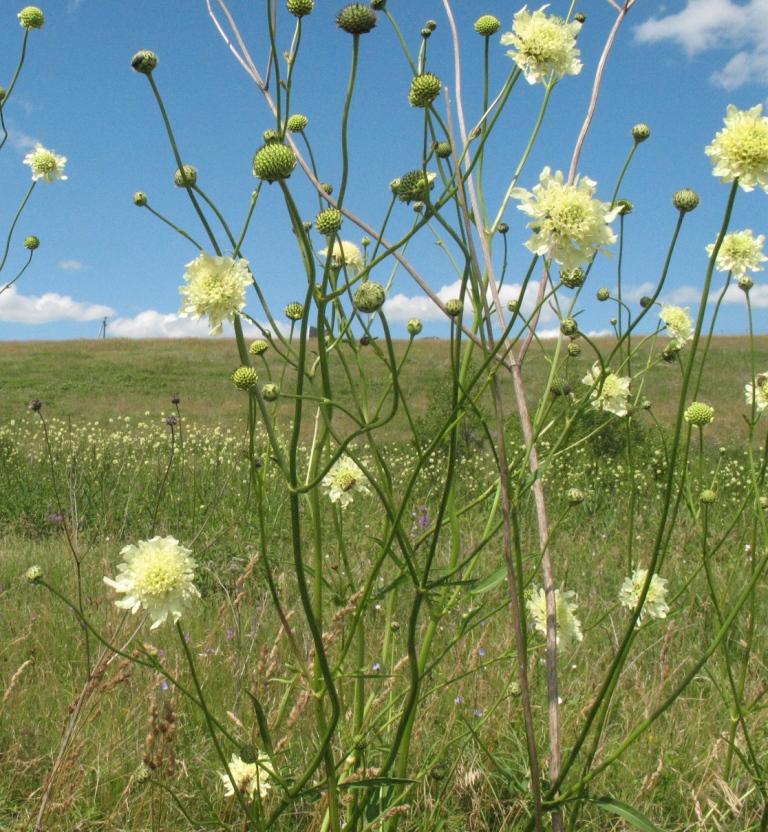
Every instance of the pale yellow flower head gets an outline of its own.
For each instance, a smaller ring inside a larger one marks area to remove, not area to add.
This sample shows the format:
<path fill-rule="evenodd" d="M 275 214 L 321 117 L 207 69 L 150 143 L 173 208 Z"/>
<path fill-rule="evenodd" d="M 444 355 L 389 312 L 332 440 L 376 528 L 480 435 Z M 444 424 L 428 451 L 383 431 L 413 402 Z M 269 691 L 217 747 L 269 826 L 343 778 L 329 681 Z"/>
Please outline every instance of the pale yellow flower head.
<path fill-rule="evenodd" d="M 116 607 L 129 610 L 134 614 L 143 608 L 148 612 L 152 620 L 151 630 L 159 627 L 170 615 L 175 623 L 181 618 L 183 610 L 192 599 L 199 598 L 200 594 L 193 582 L 196 564 L 190 550 L 181 545 L 174 537 L 156 537 L 124 547 L 121 551 L 124 561 L 118 565 L 117 579 L 103 578 L 104 582 L 126 597 L 115 601 Z"/>
<path fill-rule="evenodd" d="M 628 412 L 631 379 L 627 377 L 621 377 L 610 371 L 603 374 L 598 363 L 595 363 L 588 374 L 582 379 L 582 383 L 594 388 L 590 394 L 592 406 L 599 410 L 609 412 L 621 417 L 626 416 Z"/>
<path fill-rule="evenodd" d="M 349 241 L 337 240 L 333 243 L 331 255 L 331 263 L 334 268 L 339 268 L 346 267 L 346 271 L 354 275 L 363 267 L 364 263 L 363 256 L 359 248 L 353 243 Z M 328 257 L 328 249 L 326 248 L 320 251 L 320 256 L 324 258 Z"/>
<path fill-rule="evenodd" d="M 512 31 L 504 33 L 501 38 L 501 44 L 513 47 L 507 53 L 522 71 L 529 84 L 544 83 L 550 80 L 558 81 L 567 74 L 576 75 L 581 71 L 582 64 L 579 58 L 579 50 L 576 46 L 576 39 L 582 24 L 576 21 L 567 23 L 557 16 L 545 14 L 546 5 L 531 13 L 524 7 L 514 15 Z"/>
<path fill-rule="evenodd" d="M 539 182 L 531 192 L 521 188 L 513 189 L 512 196 L 522 201 L 518 208 L 533 219 L 527 226 L 535 233 L 524 245 L 535 254 L 552 258 L 567 270 L 574 269 L 590 260 L 601 247 L 615 242 L 616 236 L 608 224 L 616 217 L 619 207 L 611 210 L 609 205 L 594 198 L 596 182 L 586 177 L 577 177 L 573 184 L 566 183 L 562 172 L 558 171 L 553 175 L 549 167 L 545 167 L 540 174 Z"/>
<path fill-rule="evenodd" d="M 663 619 L 667 617 L 669 609 L 666 599 L 667 593 L 667 580 L 654 574 L 651 579 L 648 591 L 637 623 L 638 627 L 644 618 Z M 647 569 L 636 569 L 633 574 L 625 579 L 619 593 L 619 601 L 622 606 L 631 609 L 635 609 L 639 601 L 641 592 L 649 574 Z"/>
<path fill-rule="evenodd" d="M 54 152 L 37 143 L 34 149 L 25 156 L 23 163 L 30 166 L 33 181 L 42 180 L 49 183 L 59 180 L 67 180 L 64 170 L 68 158 Z"/>
<path fill-rule="evenodd" d="M 578 606 L 575 600 L 576 594 L 572 591 L 565 591 L 555 590 L 557 642 L 558 648 L 566 649 L 572 644 L 584 640 L 580 622 L 574 614 Z M 547 621 L 546 598 L 543 587 L 532 591 L 526 602 L 527 608 L 533 622 L 535 630 L 546 637 L 547 631 Z"/>
<path fill-rule="evenodd" d="M 728 105 L 724 122 L 725 128 L 717 133 L 712 143 L 704 149 L 714 164 L 713 175 L 720 177 L 720 181 L 726 183 L 738 178 L 740 187 L 747 192 L 759 186 L 768 194 L 768 118 L 762 115 L 764 106 L 760 104 L 746 110 L 739 110 L 733 105 Z"/>
<path fill-rule="evenodd" d="M 185 282 L 179 290 L 183 298 L 179 316 L 197 318 L 208 317 L 211 336 L 221 334 L 224 321 L 231 321 L 245 306 L 245 290 L 251 282 L 251 274 L 248 268 L 248 261 L 224 256 L 215 256 L 202 252 L 197 258 L 186 265 L 184 277 Z"/>
<path fill-rule="evenodd" d="M 728 233 L 724 238 L 715 261 L 717 269 L 722 272 L 732 272 L 737 279 L 747 273 L 764 270 L 760 264 L 768 259 L 765 255 L 763 249 L 765 239 L 764 235 L 755 236 L 750 229 Z M 715 247 L 713 243 L 705 248 L 710 257 Z"/>
<path fill-rule="evenodd" d="M 235 796 L 235 789 L 232 782 L 233 779 L 238 791 L 249 800 L 253 800 L 257 792 L 261 798 L 265 797 L 272 787 L 270 779 L 273 772 L 268 755 L 259 751 L 258 762 L 246 763 L 238 755 L 233 753 L 229 764 L 229 768 L 232 778 L 226 771 L 220 773 L 226 796 L 231 797 Z"/>
<path fill-rule="evenodd" d="M 754 384 L 752 382 L 745 384 L 745 396 L 746 402 L 750 407 L 754 404 L 755 408 L 758 413 L 765 411 L 768 407 L 768 370 L 756 376 Z"/>
<path fill-rule="evenodd" d="M 671 305 L 663 305 L 660 314 L 660 318 L 666 327 L 667 333 L 676 347 L 680 349 L 689 341 L 693 338 L 693 322 L 687 308 Z"/>
<path fill-rule="evenodd" d="M 354 461 L 346 455 L 342 455 L 333 465 L 322 481 L 322 485 L 331 501 L 340 503 L 341 508 L 345 508 L 352 502 L 355 493 L 370 494 L 364 473 Z"/>

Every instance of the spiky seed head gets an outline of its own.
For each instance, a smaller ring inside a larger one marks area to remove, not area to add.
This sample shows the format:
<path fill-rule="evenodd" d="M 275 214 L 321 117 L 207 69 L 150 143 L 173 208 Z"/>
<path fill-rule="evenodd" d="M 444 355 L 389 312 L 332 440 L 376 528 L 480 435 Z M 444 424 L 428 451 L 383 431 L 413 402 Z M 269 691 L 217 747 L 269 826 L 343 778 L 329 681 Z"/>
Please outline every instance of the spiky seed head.
<path fill-rule="evenodd" d="M 607 301 L 610 297 L 610 293 L 609 289 L 605 287 L 602 287 L 598 289 L 596 294 L 597 300 L 602 302 Z"/>
<path fill-rule="evenodd" d="M 342 214 L 338 209 L 332 208 L 328 208 L 318 213 L 315 218 L 315 226 L 320 234 L 329 236 L 338 232 L 342 225 Z"/>
<path fill-rule="evenodd" d="M 706 403 L 700 402 L 693 402 L 684 412 L 685 421 L 697 427 L 703 427 L 711 423 L 714 417 L 714 408 Z"/>
<path fill-rule="evenodd" d="M 450 157 L 452 152 L 451 146 L 450 142 L 445 141 L 443 142 L 437 142 L 434 147 L 435 155 L 439 158 L 445 159 Z"/>
<path fill-rule="evenodd" d="M 18 12 L 17 16 L 22 27 L 27 30 L 40 29 L 44 24 L 45 20 L 43 11 L 39 7 L 33 6 L 27 6 Z"/>
<path fill-rule="evenodd" d="M 239 389 L 247 391 L 254 389 L 258 381 L 258 376 L 255 369 L 249 366 L 241 366 L 234 371 L 231 376 L 233 384 Z"/>
<path fill-rule="evenodd" d="M 456 298 L 450 299 L 445 302 L 445 310 L 448 315 L 453 318 L 461 316 L 463 312 L 464 305 L 461 299 Z"/>
<path fill-rule="evenodd" d="M 296 133 L 301 133 L 308 127 L 309 119 L 306 115 L 300 114 L 294 114 L 289 117 L 286 122 L 286 128 L 289 132 Z"/>
<path fill-rule="evenodd" d="M 281 143 L 273 143 L 262 146 L 255 154 L 253 160 L 253 173 L 257 178 L 271 183 L 289 178 L 296 164 L 296 158 L 290 147 Z"/>
<path fill-rule="evenodd" d="M 34 584 L 38 583 L 42 580 L 43 576 L 43 572 L 42 568 L 38 565 L 33 565 L 28 568 L 25 573 L 25 578 L 29 583 Z"/>
<path fill-rule="evenodd" d="M 563 335 L 570 337 L 576 335 L 578 332 L 578 324 L 576 320 L 572 318 L 566 318 L 561 320 L 560 329 Z"/>
<path fill-rule="evenodd" d="M 441 89 L 441 82 L 439 78 L 432 73 L 427 72 L 416 76 L 412 79 L 408 98 L 410 105 L 415 107 L 426 108 L 438 97 Z"/>
<path fill-rule="evenodd" d="M 573 269 L 561 271 L 560 277 L 562 284 L 569 288 L 579 288 L 585 283 L 585 272 L 579 267 Z"/>
<path fill-rule="evenodd" d="M 478 18 L 474 24 L 474 30 L 480 35 L 484 37 L 489 37 L 493 35 L 499 30 L 501 23 L 499 19 L 493 15 L 487 14 Z"/>
<path fill-rule="evenodd" d="M 700 500 L 703 504 L 708 505 L 713 503 L 717 500 L 717 495 L 715 491 L 711 489 L 704 489 L 700 494 Z"/>
<path fill-rule="evenodd" d="M 642 143 L 650 137 L 651 133 L 650 127 L 645 123 L 637 123 L 632 128 L 631 133 L 635 143 Z"/>
<path fill-rule="evenodd" d="M 251 343 L 249 350 L 250 354 L 255 356 L 262 355 L 267 351 L 269 347 L 269 343 L 265 340 L 261 339 L 257 339 Z"/>
<path fill-rule="evenodd" d="M 405 174 L 397 180 L 390 183 L 390 187 L 398 197 L 400 201 L 407 203 L 414 201 L 425 201 L 432 186 L 432 181 L 431 177 L 420 170 L 412 170 Z"/>
<path fill-rule="evenodd" d="M 177 169 L 174 175 L 174 183 L 177 187 L 190 188 L 194 187 L 196 185 L 198 173 L 197 169 L 191 165 L 183 165 L 182 169 Z"/>
<path fill-rule="evenodd" d="M 371 314 L 380 309 L 386 298 L 386 294 L 383 286 L 377 282 L 371 281 L 366 281 L 359 286 L 354 295 L 353 302 L 356 308 L 361 312 Z"/>
<path fill-rule="evenodd" d="M 739 276 L 738 281 L 738 287 L 747 294 L 751 290 L 754 284 L 752 279 L 748 275 L 744 274 Z"/>
<path fill-rule="evenodd" d="M 131 65 L 134 70 L 141 74 L 150 75 L 157 65 L 158 59 L 157 54 L 149 50 L 141 50 L 135 53 L 131 60 Z"/>
<path fill-rule="evenodd" d="M 139 207 L 143 207 L 147 205 L 148 201 L 148 195 L 144 192 L 138 191 L 133 194 L 133 203 Z"/>
<path fill-rule="evenodd" d="M 567 490 L 566 495 L 567 502 L 571 505 L 577 505 L 584 501 L 584 496 L 583 492 L 579 489 L 574 487 Z"/>
<path fill-rule="evenodd" d="M 297 321 L 302 319 L 304 312 L 303 304 L 296 302 L 292 302 L 287 305 L 284 310 L 285 316 L 290 320 Z"/>
<path fill-rule="evenodd" d="M 407 330 L 409 334 L 413 337 L 417 335 L 421 332 L 423 327 L 421 321 L 415 318 L 409 320 L 406 325 Z"/>
<path fill-rule="evenodd" d="M 571 341 L 568 345 L 567 350 L 570 357 L 578 357 L 581 353 L 581 344 L 577 341 Z"/>
<path fill-rule="evenodd" d="M 28 235 L 24 240 L 24 247 L 28 250 L 33 251 L 39 248 L 40 244 L 40 241 L 38 237 L 33 235 Z"/>
<path fill-rule="evenodd" d="M 311 13 L 314 7 L 314 0 L 287 0 L 286 4 L 288 12 L 298 18 L 305 16 Z"/>
<path fill-rule="evenodd" d="M 336 18 L 337 26 L 346 32 L 353 35 L 360 35 L 370 32 L 377 24 L 377 16 L 375 10 L 370 6 L 363 3 L 351 3 L 340 10 Z"/>
<path fill-rule="evenodd" d="M 261 394 L 265 401 L 272 402 L 278 399 L 280 394 L 280 389 L 278 384 L 274 383 L 267 383 L 262 387 Z"/>
<path fill-rule="evenodd" d="M 695 191 L 685 188 L 676 192 L 673 196 L 673 205 L 682 213 L 686 213 L 694 210 L 698 205 L 700 200 L 698 195 Z"/>

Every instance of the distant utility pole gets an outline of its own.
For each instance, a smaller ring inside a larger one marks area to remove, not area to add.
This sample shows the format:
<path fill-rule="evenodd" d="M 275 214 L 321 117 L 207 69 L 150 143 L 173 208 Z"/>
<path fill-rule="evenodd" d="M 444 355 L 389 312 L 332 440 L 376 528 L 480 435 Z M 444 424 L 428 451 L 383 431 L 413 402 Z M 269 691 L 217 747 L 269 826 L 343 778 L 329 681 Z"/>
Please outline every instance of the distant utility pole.
<path fill-rule="evenodd" d="M 102 321 L 98 337 L 106 340 L 106 334 L 108 321 L 108 317 L 104 317 Z"/>

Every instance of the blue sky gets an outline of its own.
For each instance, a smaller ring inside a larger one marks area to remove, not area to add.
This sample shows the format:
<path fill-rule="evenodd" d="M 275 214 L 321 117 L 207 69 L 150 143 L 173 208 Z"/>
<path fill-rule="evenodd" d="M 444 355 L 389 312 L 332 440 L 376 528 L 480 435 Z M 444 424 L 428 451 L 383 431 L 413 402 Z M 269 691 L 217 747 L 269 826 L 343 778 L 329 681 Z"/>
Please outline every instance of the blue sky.
<path fill-rule="evenodd" d="M 274 125 L 260 93 L 228 51 L 208 16 L 205 0 L 58 0 L 45 8 L 46 26 L 31 34 L 28 60 L 14 96 L 4 111 L 11 138 L 0 156 L 0 229 L 5 230 L 28 186 L 29 170 L 20 163 L 36 140 L 66 156 L 68 181 L 39 185 L 21 220 L 4 280 L 23 262 L 23 236 L 36 233 L 43 242 L 23 280 L 0 297 L 0 339 L 59 339 L 97 336 L 102 316 L 108 316 L 110 336 L 206 335 L 206 324 L 177 318 L 183 268 L 198 252 L 131 201 L 135 190 L 147 191 L 153 206 L 199 238 L 203 237 L 184 192 L 171 184 L 175 166 L 148 83 L 130 68 L 131 54 L 144 47 L 159 53 L 156 75 L 185 160 L 199 168 L 199 185 L 215 200 L 234 227 L 239 228 L 255 184 L 249 168 L 263 130 Z M 638 3 L 629 13 L 612 56 L 579 171 L 598 181 L 598 195 L 607 200 L 630 143 L 630 127 L 641 120 L 652 126 L 652 138 L 640 147 L 620 193 L 636 205 L 626 224 L 624 278 L 629 297 L 637 299 L 658 276 L 676 216 L 669 200 L 676 189 L 690 186 L 701 194 L 701 207 L 687 218 L 668 281 L 667 300 L 694 307 L 706 265 L 705 247 L 717 235 L 728 190 L 713 177 L 704 149 L 719 128 L 729 102 L 743 109 L 766 101 L 768 94 L 768 0 L 675 0 L 666 4 Z M 422 114 L 406 103 L 410 73 L 389 23 L 382 17 L 376 30 L 362 38 L 358 82 L 350 115 L 352 170 L 347 206 L 377 226 L 389 202 L 389 180 L 420 164 Z M 338 183 L 340 169 L 339 124 L 351 54 L 351 37 L 334 26 L 337 5 L 321 0 L 306 20 L 291 110 L 310 116 L 308 134 L 324 180 Z M 608 0 L 587 0 L 578 8 L 588 16 L 579 41 L 584 69 L 557 85 L 542 134 L 518 184 L 531 189 L 544 165 L 566 170 L 587 104 L 600 50 L 616 14 Z M 264 188 L 243 252 L 277 317 L 285 304 L 302 296 L 305 281 L 278 187 Z M 526 142 L 542 97 L 542 87 L 519 82 L 500 122 L 486 164 L 486 194 L 494 215 Z M 482 39 L 471 30 L 479 13 L 494 13 L 509 30 L 518 2 L 453 0 L 463 44 L 464 98 L 469 123 L 478 115 Z M 441 0 L 388 3 L 414 52 L 425 20 L 432 17 L 439 25 L 429 42 L 428 67 L 452 87 L 449 31 Z M 448 327 L 405 273 L 396 274 L 387 309 L 395 334 L 402 335 L 407 317 L 423 316 L 426 334 L 444 335 Z M 455 272 L 428 232 L 407 253 L 429 284 L 445 298 L 454 295 Z M 599 257 L 584 296 L 582 329 L 605 330 L 613 310 L 592 300 L 597 286 L 614 286 L 616 258 Z M 230 6 L 259 68 L 267 55 L 262 1 L 231 0 Z M 6 2 L 0 15 L 0 84 L 7 86 L 22 39 L 15 8 Z M 768 233 L 768 196 L 761 191 L 738 195 L 732 226 Z M 527 267 L 525 219 L 513 200 L 507 209 L 512 281 Z M 742 295 L 731 294 L 717 328 L 722 332 L 744 332 L 747 323 Z M 491 41 L 491 86 L 497 90 L 511 68 L 497 35 Z M 290 181 L 301 211 L 311 220 L 318 204 L 298 169 Z M 768 293 L 757 278 L 753 296 L 758 331 L 768 330 Z M 397 206 L 388 238 L 407 228 L 413 216 L 407 206 Z M 280 50 L 288 48 L 293 23 L 280 2 Z M 347 220 L 341 236 L 358 242 L 361 235 Z M 253 295 L 248 311 L 264 320 Z M 568 6 L 556 1 L 549 10 L 565 14 Z M 373 277 L 386 282 L 389 269 Z M 552 314 L 541 325 L 553 327 Z"/>

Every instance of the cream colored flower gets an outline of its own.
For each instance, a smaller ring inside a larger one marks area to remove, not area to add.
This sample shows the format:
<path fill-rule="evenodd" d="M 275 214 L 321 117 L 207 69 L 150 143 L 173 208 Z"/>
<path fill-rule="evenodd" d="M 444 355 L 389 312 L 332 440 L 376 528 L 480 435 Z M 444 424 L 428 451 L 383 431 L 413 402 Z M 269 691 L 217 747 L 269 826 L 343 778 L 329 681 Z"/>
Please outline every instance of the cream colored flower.
<path fill-rule="evenodd" d="M 608 224 L 617 216 L 619 208 L 610 209 L 607 204 L 593 198 L 596 182 L 586 177 L 576 178 L 574 184 L 567 184 L 561 171 L 552 174 L 548 166 L 541 171 L 538 185 L 534 186 L 533 193 L 521 188 L 512 189 L 512 196 L 522 201 L 518 208 L 533 219 L 527 226 L 535 233 L 524 245 L 537 255 L 550 257 L 567 270 L 576 268 L 590 260 L 601 247 L 615 242 L 616 236 Z"/>
<path fill-rule="evenodd" d="M 42 179 L 49 183 L 59 180 L 67 180 L 64 170 L 67 158 L 41 146 L 38 142 L 34 149 L 25 156 L 23 163 L 31 167 L 33 182 Z"/>
<path fill-rule="evenodd" d="M 660 319 L 665 325 L 667 333 L 677 349 L 682 349 L 686 342 L 690 341 L 693 337 L 693 322 L 687 308 L 682 308 L 678 306 L 668 305 L 663 305 L 660 314 Z"/>
<path fill-rule="evenodd" d="M 590 396 L 593 407 L 599 410 L 610 412 L 618 416 L 626 416 L 628 412 L 628 406 L 631 379 L 627 377 L 621 377 L 609 371 L 603 374 L 598 363 L 595 363 L 588 374 L 582 379 L 582 383 L 593 388 Z"/>
<path fill-rule="evenodd" d="M 768 371 L 756 376 L 755 383 L 749 383 L 745 384 L 745 395 L 746 403 L 751 406 L 754 405 L 758 412 L 762 412 L 768 408 Z"/>
<path fill-rule="evenodd" d="M 184 277 L 185 283 L 179 290 L 183 298 L 179 316 L 197 319 L 207 316 L 211 335 L 221 334 L 224 321 L 231 321 L 245 306 L 245 290 L 252 281 L 247 260 L 221 256 L 215 256 L 202 252 L 197 258 L 186 265 Z"/>
<path fill-rule="evenodd" d="M 193 581 L 196 564 L 189 549 L 182 546 L 174 537 L 156 537 L 140 542 L 136 545 L 129 545 L 120 550 L 125 562 L 118 564 L 119 572 L 116 579 L 104 578 L 104 582 L 120 593 L 124 593 L 125 597 L 114 602 L 118 608 L 130 610 L 134 614 L 142 608 L 146 610 L 152 619 L 151 630 L 159 627 L 171 615 L 174 623 L 180 619 L 184 608 L 192 599 L 199 598 L 200 594 Z"/>
<path fill-rule="evenodd" d="M 713 172 L 724 184 L 738 178 L 740 187 L 747 192 L 759 186 L 768 194 L 768 118 L 762 115 L 764 106 L 760 104 L 746 110 L 739 110 L 733 105 L 728 105 L 726 116 L 724 120 L 725 128 L 717 133 L 711 145 L 706 147 L 705 152 L 711 158 L 714 165 Z"/>
<path fill-rule="evenodd" d="M 346 508 L 352 501 L 355 493 L 369 494 L 370 490 L 366 484 L 364 474 L 357 464 L 347 455 L 342 455 L 333 465 L 322 481 L 322 485 L 332 502 L 339 502 L 342 508 Z"/>
<path fill-rule="evenodd" d="M 572 591 L 565 591 L 555 590 L 557 642 L 558 648 L 567 649 L 573 642 L 581 642 L 583 638 L 580 621 L 575 617 L 574 613 L 578 606 L 575 600 L 576 594 Z M 546 598 L 543 587 L 531 592 L 526 605 L 534 625 L 535 630 L 546 637 L 547 631 L 547 621 Z"/>
<path fill-rule="evenodd" d="M 514 15 L 512 31 L 504 33 L 501 38 L 502 45 L 513 46 L 507 53 L 522 71 L 529 84 L 544 83 L 551 79 L 558 82 L 565 74 L 576 75 L 581 71 L 582 65 L 576 45 L 576 38 L 582 25 L 576 21 L 567 23 L 557 16 L 545 14 L 546 5 L 531 13 L 524 7 Z"/>
<path fill-rule="evenodd" d="M 347 272 L 353 275 L 360 271 L 364 264 L 363 256 L 359 248 L 353 242 L 336 240 L 332 245 L 331 264 L 334 268 L 339 268 L 346 267 Z M 320 256 L 326 258 L 328 254 L 328 249 L 326 248 L 320 251 Z"/>
<path fill-rule="evenodd" d="M 666 618 L 669 611 L 669 607 L 666 600 L 667 592 L 667 580 L 654 573 L 651 579 L 648 591 L 637 623 L 638 627 L 644 618 L 662 619 Z M 624 580 L 619 593 L 619 601 L 622 606 L 634 610 L 639 602 L 641 592 L 649 574 L 647 569 L 637 569 L 628 577 Z"/>
<path fill-rule="evenodd" d="M 729 233 L 724 238 L 715 261 L 717 269 L 722 272 L 732 272 L 735 278 L 745 275 L 748 271 L 764 271 L 760 264 L 768 260 L 763 251 L 766 236 L 762 235 L 755 237 L 750 229 Z M 710 257 L 716 245 L 711 244 L 705 248 Z"/>
<path fill-rule="evenodd" d="M 258 762 L 246 763 L 238 755 L 233 753 L 229 765 L 232 778 L 226 771 L 220 773 L 226 796 L 232 798 L 235 794 L 235 789 L 232 782 L 234 780 L 238 790 L 242 795 L 252 801 L 258 791 L 259 797 L 264 798 L 272 787 L 269 781 L 273 773 L 268 755 L 262 751 L 258 753 Z"/>

